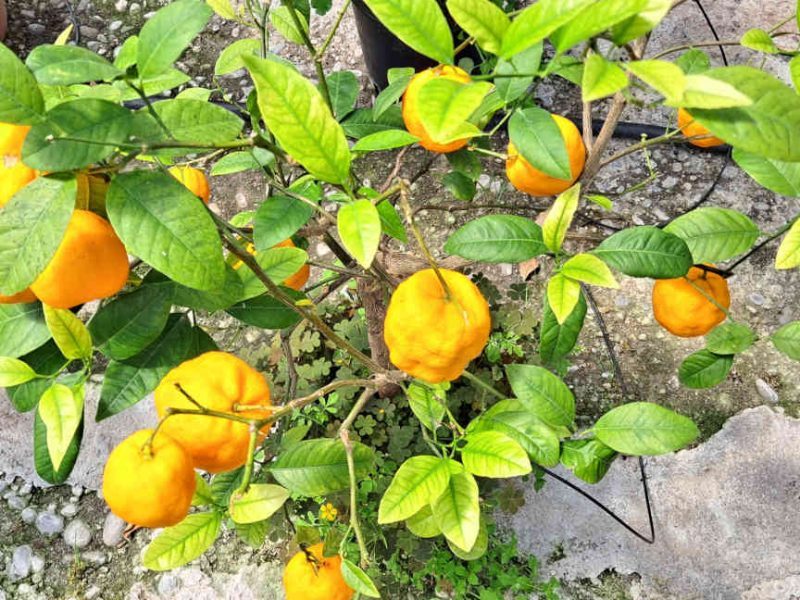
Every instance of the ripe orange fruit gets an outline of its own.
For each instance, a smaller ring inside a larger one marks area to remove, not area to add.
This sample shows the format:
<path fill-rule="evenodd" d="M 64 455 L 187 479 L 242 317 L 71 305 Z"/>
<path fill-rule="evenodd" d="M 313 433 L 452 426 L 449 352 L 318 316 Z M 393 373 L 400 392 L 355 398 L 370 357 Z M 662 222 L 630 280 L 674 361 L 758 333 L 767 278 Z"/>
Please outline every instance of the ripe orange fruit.
<path fill-rule="evenodd" d="M 342 558 L 339 554 L 329 558 L 323 556 L 323 542 L 306 548 L 306 552 L 301 550 L 292 557 L 284 569 L 283 580 L 287 600 L 350 600 L 354 595 L 354 590 L 347 585 L 342 576 L 341 571 Z M 314 556 L 314 560 L 310 560 L 308 555 Z"/>
<path fill-rule="evenodd" d="M 308 280 L 310 275 L 310 266 L 306 263 L 294 274 L 283 281 L 283 285 L 299 292 L 304 287 Z M 287 239 L 275 246 L 276 248 L 281 247 L 295 247 L 295 245 L 291 239 Z"/>
<path fill-rule="evenodd" d="M 491 321 L 488 303 L 479 290 L 464 274 L 444 269 L 439 270 L 453 295 L 448 299 L 441 283 L 431 268 L 416 273 L 401 283 L 392 294 L 384 325 L 384 338 L 390 353 L 390 361 L 404 372 L 432 384 L 457 379 L 470 361 L 481 353 L 489 338 Z"/>
<path fill-rule="evenodd" d="M 0 304 L 8 304 L 31 303 L 36 301 L 37 299 L 34 293 L 29 288 L 21 292 L 8 296 L 0 295 Z"/>
<path fill-rule="evenodd" d="M 726 319 L 726 314 L 690 283 L 691 281 L 726 310 L 730 305 L 730 296 L 727 281 L 721 276 L 693 266 L 685 277 L 673 279 L 657 280 L 654 285 L 652 295 L 653 312 L 656 319 L 663 327 L 676 336 L 685 337 L 703 336 Z"/>
<path fill-rule="evenodd" d="M 719 138 L 710 135 L 710 131 L 706 127 L 695 121 L 688 111 L 682 108 L 678 109 L 678 127 L 686 137 L 703 136 L 709 136 L 702 139 L 690 140 L 690 144 L 704 148 L 718 146 L 726 143 Z"/>
<path fill-rule="evenodd" d="M 170 371 L 163 379 L 155 391 L 155 405 L 159 415 L 162 419 L 170 408 L 197 410 L 196 406 L 175 386 L 177 382 L 197 402 L 206 409 L 235 414 L 247 418 L 264 418 L 272 414 L 268 411 L 243 411 L 234 409 L 248 405 L 267 406 L 271 404 L 269 386 L 261 374 L 236 356 L 224 352 L 212 351 L 185 362 Z M 175 415 L 166 420 L 162 426 L 162 430 L 182 445 L 190 455 L 196 467 L 214 473 L 232 470 L 244 464 L 247 458 L 249 435 L 248 424 L 202 415 Z M 264 437 L 268 431 L 267 426 L 262 433 Z"/>
<path fill-rule="evenodd" d="M 112 296 L 122 289 L 128 279 L 129 267 L 127 252 L 111 226 L 105 219 L 89 211 L 74 210 L 64 237 L 51 261 L 30 287 L 39 299 L 47 305 L 57 308 L 70 308 L 87 302 Z"/>
<path fill-rule="evenodd" d="M 125 439 L 112 451 L 106 463 L 103 476 L 103 497 L 113 513 L 127 522 L 143 527 L 155 528 L 171 526 L 183 520 L 188 513 L 196 485 L 194 469 L 189 455 L 178 443 L 160 431 L 155 436 L 150 450 L 145 446 L 153 430 L 140 430 Z"/>
<path fill-rule="evenodd" d="M 0 159 L 4 156 L 10 156 L 19 157 L 22 152 L 22 147 L 26 137 L 31 127 L 29 126 L 0 123 Z"/>
<path fill-rule="evenodd" d="M 11 166 L 6 166 L 3 157 L 0 155 L 0 208 L 8 203 L 13 196 L 32 181 L 36 178 L 37 174 L 35 170 L 28 167 L 19 160 Z"/>
<path fill-rule="evenodd" d="M 469 140 L 465 139 L 458 140 L 445 144 L 434 142 L 428 134 L 422 122 L 420 114 L 427 108 L 420 105 L 419 98 L 420 91 L 426 83 L 435 78 L 439 77 L 463 83 L 470 83 L 471 79 L 468 73 L 457 67 L 446 65 L 439 65 L 416 74 L 411 80 L 404 94 L 402 104 L 402 114 L 405 125 L 409 132 L 420 139 L 419 143 L 424 148 L 433 152 L 444 153 L 454 152 L 466 146 Z"/>
<path fill-rule="evenodd" d="M 571 121 L 559 115 L 552 115 L 564 138 L 570 163 L 571 178 L 567 180 L 556 179 L 538 170 L 522 157 L 513 143 L 509 144 L 507 152 L 506 172 L 509 180 L 518 191 L 534 196 L 549 196 L 559 194 L 571 187 L 581 174 L 585 164 L 586 152 L 580 132 Z"/>
<path fill-rule="evenodd" d="M 198 169 L 187 166 L 174 166 L 169 169 L 169 173 L 171 174 L 195 195 L 202 199 L 205 204 L 208 204 L 210 200 L 210 187 L 209 182 L 204 172 Z"/>

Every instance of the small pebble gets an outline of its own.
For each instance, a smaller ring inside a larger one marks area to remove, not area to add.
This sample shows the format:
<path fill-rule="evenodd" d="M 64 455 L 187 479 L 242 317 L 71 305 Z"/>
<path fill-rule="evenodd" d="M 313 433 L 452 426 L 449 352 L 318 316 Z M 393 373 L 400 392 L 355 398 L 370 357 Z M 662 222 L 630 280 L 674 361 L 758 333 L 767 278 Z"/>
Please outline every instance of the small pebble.
<path fill-rule="evenodd" d="M 762 306 L 765 302 L 765 297 L 761 294 L 753 292 L 748 297 L 748 301 L 752 304 L 756 306 Z"/>
<path fill-rule="evenodd" d="M 757 378 L 755 383 L 757 391 L 759 395 L 764 401 L 772 403 L 777 403 L 780 399 L 778 393 L 765 381 L 759 378 Z"/>
<path fill-rule="evenodd" d="M 78 508 L 75 504 L 71 504 L 71 503 L 66 505 L 61 509 L 60 514 L 67 518 L 71 518 L 75 516 L 78 512 Z"/>
<path fill-rule="evenodd" d="M 35 524 L 37 529 L 41 534 L 49 536 L 60 534 L 64 529 L 64 521 L 63 517 L 48 511 L 40 513 L 36 518 Z"/>
<path fill-rule="evenodd" d="M 34 555 L 31 560 L 31 569 L 33 573 L 41 573 L 44 569 L 45 563 L 44 559 L 36 555 Z"/>
<path fill-rule="evenodd" d="M 158 593 L 166 598 L 171 596 L 180 589 L 182 582 L 180 578 L 170 573 L 165 573 L 160 579 L 157 586 Z"/>
<path fill-rule="evenodd" d="M 30 573 L 32 558 L 32 548 L 28 545 L 22 545 L 17 547 L 13 550 L 10 568 L 10 576 L 12 580 L 27 578 Z"/>
<path fill-rule="evenodd" d="M 10 494 L 6 499 L 9 507 L 15 510 L 20 511 L 26 507 L 28 503 L 28 499 L 19 496 L 15 494 Z"/>
<path fill-rule="evenodd" d="M 80 519 L 76 519 L 67 526 L 63 533 L 63 538 L 66 544 L 71 548 L 83 548 L 90 544 L 91 538 L 91 532 L 88 526 Z"/>
<path fill-rule="evenodd" d="M 21 511 L 21 517 L 24 523 L 30 524 L 34 522 L 36 518 L 37 514 L 35 509 L 31 507 L 27 507 Z"/>
<path fill-rule="evenodd" d="M 102 535 L 103 543 L 109 547 L 116 547 L 122 540 L 123 534 L 126 524 L 123 520 L 112 513 L 109 513 L 106 518 L 104 523 Z"/>

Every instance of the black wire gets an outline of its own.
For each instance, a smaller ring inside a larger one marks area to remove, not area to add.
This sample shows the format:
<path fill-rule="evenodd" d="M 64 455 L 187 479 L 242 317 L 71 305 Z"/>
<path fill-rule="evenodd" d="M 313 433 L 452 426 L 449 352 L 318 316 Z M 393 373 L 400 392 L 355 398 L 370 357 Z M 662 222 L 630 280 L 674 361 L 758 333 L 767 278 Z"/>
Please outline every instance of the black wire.
<path fill-rule="evenodd" d="M 706 10 L 702 4 L 700 0 L 694 0 L 694 2 L 697 6 L 701 12 L 713 36 L 717 42 L 721 41 L 718 35 L 715 27 Z M 722 58 L 722 60 L 725 66 L 729 66 L 728 60 L 725 51 L 724 47 L 721 43 L 718 47 Z"/>

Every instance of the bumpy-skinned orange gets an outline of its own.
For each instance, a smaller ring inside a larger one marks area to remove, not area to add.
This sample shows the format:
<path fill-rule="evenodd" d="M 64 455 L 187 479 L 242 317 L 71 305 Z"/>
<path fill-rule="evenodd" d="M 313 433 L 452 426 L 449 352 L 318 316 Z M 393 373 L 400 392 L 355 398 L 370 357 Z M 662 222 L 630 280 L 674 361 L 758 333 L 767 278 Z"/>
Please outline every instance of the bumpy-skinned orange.
<path fill-rule="evenodd" d="M 266 407 L 271 404 L 269 387 L 263 376 L 244 361 L 229 353 L 211 351 L 185 362 L 170 371 L 160 383 L 155 392 L 155 405 L 159 416 L 163 418 L 169 408 L 197 410 L 197 406 L 182 393 L 176 384 L 204 408 L 220 412 L 233 413 L 246 418 L 264 418 L 272 414 L 267 410 L 241 410 L 249 405 Z M 196 467 L 214 473 L 232 470 L 244 464 L 248 453 L 249 432 L 247 424 L 230 420 L 199 415 L 175 415 L 166 420 L 161 429 L 182 445 L 190 455 Z M 262 437 L 268 431 L 268 427 L 262 433 Z"/>
<path fill-rule="evenodd" d="M 37 177 L 36 171 L 28 167 L 17 159 L 13 158 L 14 164 L 6 167 L 5 160 L 0 156 L 0 208 L 7 204 L 13 196 Z"/>
<path fill-rule="evenodd" d="M 355 591 L 347 585 L 341 573 L 342 556 L 323 557 L 323 550 L 324 544 L 320 543 L 307 548 L 305 552 L 301 550 L 292 557 L 284 569 L 283 580 L 287 600 L 352 600 Z"/>
<path fill-rule="evenodd" d="M 125 521 L 142 527 L 155 528 L 171 526 L 181 521 L 188 513 L 196 485 L 195 473 L 190 456 L 176 441 L 160 431 L 153 438 L 151 446 L 146 446 L 153 430 L 140 430 L 125 439 L 112 451 L 105 465 L 102 490 L 104 499 L 113 513 Z"/>
<path fill-rule="evenodd" d="M 684 337 L 695 337 L 705 335 L 726 319 L 726 314 L 708 298 L 703 292 L 713 299 L 721 306 L 728 310 L 730 303 L 730 296 L 727 282 L 722 276 L 693 266 L 684 278 L 657 280 L 654 285 L 652 295 L 653 312 L 656 319 L 665 329 L 677 336 Z M 694 287 L 692 283 L 704 291 L 702 292 Z"/>
<path fill-rule="evenodd" d="M 37 299 L 34 293 L 28 288 L 21 292 L 7 296 L 0 294 L 0 304 L 10 304 L 31 303 L 36 301 Z"/>
<path fill-rule="evenodd" d="M 685 136 L 690 138 L 697 136 L 708 136 L 700 139 L 692 140 L 689 143 L 696 146 L 705 148 L 717 146 L 724 144 L 725 142 L 719 138 L 712 136 L 709 130 L 694 119 L 690 113 L 681 107 L 678 111 L 678 127 Z"/>
<path fill-rule="evenodd" d="M 203 171 L 193 167 L 187 166 L 174 166 L 169 169 L 169 173 L 171 174 L 195 195 L 202 199 L 204 203 L 208 204 L 210 200 L 210 187 L 208 179 Z"/>
<path fill-rule="evenodd" d="M 513 143 L 509 143 L 506 170 L 508 179 L 519 191 L 534 196 L 549 196 L 559 194 L 571 187 L 580 176 L 585 166 L 586 152 L 581 135 L 576 126 L 569 120 L 559 115 L 552 115 L 564 139 L 570 164 L 571 177 L 567 180 L 562 180 L 548 175 L 535 168 L 521 155 Z"/>
<path fill-rule="evenodd" d="M 427 382 L 438 383 L 458 378 L 471 360 L 480 355 L 488 340 L 491 327 L 491 320 L 488 303 L 474 283 L 463 274 L 445 269 L 439 269 L 450 291 L 449 297 L 433 269 L 427 269 L 416 273 L 401 283 L 392 294 L 384 325 L 384 338 L 390 353 L 390 361 L 402 371 Z"/>
<path fill-rule="evenodd" d="M 0 123 L 0 157 L 7 156 L 20 157 L 23 145 L 26 137 L 30 129 L 30 126 L 10 124 L 8 123 Z"/>
<path fill-rule="evenodd" d="M 70 308 L 90 301 L 109 297 L 120 291 L 128 280 L 129 268 L 127 252 L 111 226 L 105 219 L 87 210 L 74 210 L 61 243 L 51 261 L 30 287 L 34 294 L 47 305 L 58 308 Z"/>
<path fill-rule="evenodd" d="M 420 139 L 419 143 L 423 147 L 433 152 L 442 153 L 449 153 L 454 152 L 468 145 L 469 139 L 462 139 L 443 144 L 435 142 L 428 133 L 421 119 L 421 114 L 428 109 L 420 103 L 419 96 L 424 85 L 433 79 L 438 77 L 462 83 L 470 83 L 471 79 L 468 73 L 457 67 L 446 65 L 440 65 L 417 73 L 411 80 L 404 94 L 402 104 L 402 114 L 405 125 L 408 131 Z"/>

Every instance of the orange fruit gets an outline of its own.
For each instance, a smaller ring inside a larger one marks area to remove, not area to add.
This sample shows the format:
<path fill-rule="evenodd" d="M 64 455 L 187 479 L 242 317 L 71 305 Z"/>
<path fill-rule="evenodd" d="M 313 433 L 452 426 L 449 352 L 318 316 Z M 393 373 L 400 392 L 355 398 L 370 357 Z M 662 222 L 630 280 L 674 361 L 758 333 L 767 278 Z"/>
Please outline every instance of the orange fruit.
<path fill-rule="evenodd" d="M 507 152 L 506 172 L 509 180 L 518 191 L 534 196 L 550 196 L 560 194 L 569 188 L 580 176 L 584 168 L 586 157 L 585 147 L 580 133 L 576 126 L 569 120 L 559 115 L 552 115 L 561 132 L 565 142 L 570 164 L 571 178 L 567 180 L 557 179 L 542 172 L 532 166 L 525 158 L 521 156 L 513 143 L 509 144 Z"/>
<path fill-rule="evenodd" d="M 286 279 L 282 282 L 285 286 L 298 291 L 302 290 L 309 278 L 310 274 L 310 266 L 306 263 L 294 274 Z M 295 247 L 295 245 L 291 239 L 287 239 L 275 246 L 276 248 L 281 247 Z"/>
<path fill-rule="evenodd" d="M 725 309 L 730 307 L 730 296 L 727 282 L 722 276 L 693 266 L 685 277 L 671 279 L 657 280 L 654 285 L 652 295 L 653 312 L 656 319 L 663 327 L 676 336 L 685 337 L 703 336 L 726 319 L 726 314 L 690 283 L 692 282 Z"/>
<path fill-rule="evenodd" d="M 432 140 L 422 122 L 420 113 L 426 110 L 426 107 L 420 105 L 419 98 L 420 91 L 426 83 L 435 78 L 439 77 L 463 83 L 470 83 L 471 79 L 468 73 L 457 67 L 446 65 L 439 65 L 416 74 L 411 80 L 404 94 L 402 104 L 402 114 L 405 125 L 409 132 L 420 139 L 419 143 L 423 147 L 433 152 L 444 153 L 454 152 L 466 146 L 469 140 L 463 139 L 444 144 L 437 143 Z"/>
<path fill-rule="evenodd" d="M 480 354 L 488 341 L 491 327 L 491 320 L 488 303 L 473 282 L 463 274 L 451 270 L 439 269 L 452 294 L 448 299 L 441 283 L 431 268 L 416 273 L 401 283 L 392 295 L 384 323 L 384 338 L 390 353 L 390 361 L 405 373 L 430 383 L 438 383 L 457 379 L 471 360 Z"/>
<path fill-rule="evenodd" d="M 39 299 L 49 306 L 67 309 L 94 300 L 110 297 L 120 291 L 126 283 L 129 272 L 128 256 L 124 246 L 109 223 L 100 216 L 85 210 L 74 210 L 63 239 L 51 261 L 30 287 Z"/>
<path fill-rule="evenodd" d="M 12 156 L 17 157 L 21 156 L 23 144 L 28 133 L 31 127 L 23 125 L 17 125 L 5 123 L 0 123 L 0 159 L 4 156 Z"/>
<path fill-rule="evenodd" d="M 11 166 L 6 166 L 4 159 L 0 155 L 0 208 L 8 203 L 14 195 L 36 178 L 37 174 L 35 170 L 31 169 L 19 161 Z"/>
<path fill-rule="evenodd" d="M 340 555 L 329 557 L 323 557 L 323 542 L 306 548 L 306 552 L 301 550 L 292 557 L 284 569 L 283 580 L 287 600 L 350 600 L 354 595 L 354 590 L 347 585 L 341 573 L 341 567 L 342 559 Z M 309 554 L 315 558 L 309 560 Z"/>
<path fill-rule="evenodd" d="M 724 141 L 716 137 L 710 135 L 710 131 L 700 123 L 696 122 L 689 112 L 682 108 L 678 109 L 678 126 L 681 131 L 686 137 L 703 136 L 709 137 L 689 141 L 689 143 L 696 146 L 705 148 L 717 146 L 724 144 Z"/>
<path fill-rule="evenodd" d="M 34 293 L 29 288 L 21 292 L 8 296 L 0 295 L 0 304 L 7 304 L 30 303 L 35 302 L 37 299 Z"/>
<path fill-rule="evenodd" d="M 152 434 L 152 430 L 141 430 L 134 433 L 116 446 L 109 456 L 104 469 L 102 489 L 104 498 L 113 513 L 127 522 L 143 527 L 156 528 L 174 525 L 183 520 L 188 513 L 196 485 L 194 469 L 190 456 L 178 443 L 160 431 L 154 436 L 151 448 L 146 448 L 146 444 Z"/>
<path fill-rule="evenodd" d="M 204 172 L 198 169 L 187 166 L 174 166 L 169 169 L 169 173 L 171 174 L 195 195 L 202 199 L 205 204 L 208 204 L 210 200 L 210 187 L 209 182 Z"/>
<path fill-rule="evenodd" d="M 247 418 L 264 418 L 270 415 L 270 411 L 241 411 L 234 408 L 249 405 L 267 406 L 271 404 L 269 386 L 261 374 L 236 356 L 223 352 L 211 351 L 185 362 L 170 371 L 160 383 L 155 392 L 155 405 L 159 415 L 162 419 L 170 408 L 197 410 L 196 406 L 175 386 L 177 382 L 197 402 L 206 409 L 235 414 Z M 162 426 L 162 430 L 182 445 L 190 455 L 196 467 L 214 473 L 232 470 L 244 464 L 247 458 L 249 438 L 248 424 L 202 415 L 176 415 L 167 419 Z M 266 427 L 262 433 L 263 437 L 270 428 Z"/>

